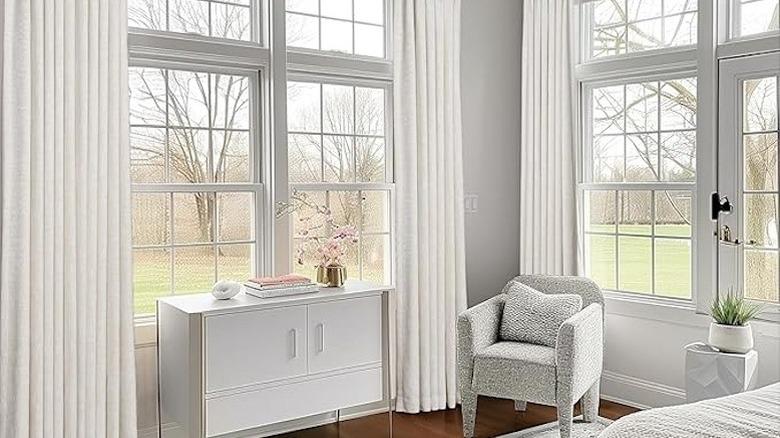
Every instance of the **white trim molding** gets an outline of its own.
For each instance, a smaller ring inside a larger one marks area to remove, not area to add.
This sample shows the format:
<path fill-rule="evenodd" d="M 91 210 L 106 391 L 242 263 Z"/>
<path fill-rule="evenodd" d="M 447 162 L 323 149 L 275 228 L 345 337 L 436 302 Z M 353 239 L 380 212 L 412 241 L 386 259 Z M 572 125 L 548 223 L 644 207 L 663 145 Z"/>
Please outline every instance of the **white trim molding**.
<path fill-rule="evenodd" d="M 668 406 L 685 403 L 686 397 L 684 389 L 642 379 L 612 371 L 604 370 L 602 374 L 601 397 L 606 400 L 641 409 L 648 409 L 653 407 Z"/>

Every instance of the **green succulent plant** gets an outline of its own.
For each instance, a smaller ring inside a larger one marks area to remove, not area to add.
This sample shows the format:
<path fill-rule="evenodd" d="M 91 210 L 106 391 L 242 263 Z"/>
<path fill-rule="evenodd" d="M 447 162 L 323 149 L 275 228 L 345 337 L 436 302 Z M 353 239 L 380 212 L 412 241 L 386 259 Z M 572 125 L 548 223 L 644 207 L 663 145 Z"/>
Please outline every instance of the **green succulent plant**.
<path fill-rule="evenodd" d="M 716 323 L 724 325 L 737 326 L 743 326 L 756 317 L 762 310 L 762 306 L 757 304 L 753 304 L 744 299 L 730 292 L 723 297 L 716 297 L 711 306 L 710 313 Z"/>

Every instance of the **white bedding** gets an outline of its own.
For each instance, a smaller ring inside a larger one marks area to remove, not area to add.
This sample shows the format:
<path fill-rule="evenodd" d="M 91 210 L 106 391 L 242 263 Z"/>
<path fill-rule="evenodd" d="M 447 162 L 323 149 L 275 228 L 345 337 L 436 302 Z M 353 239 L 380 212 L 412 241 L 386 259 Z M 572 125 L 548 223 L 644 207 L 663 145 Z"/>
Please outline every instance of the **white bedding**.
<path fill-rule="evenodd" d="M 646 410 L 623 417 L 611 425 L 600 434 L 598 438 L 686 438 L 691 437 L 724 438 L 780 438 L 780 382 L 762 388 L 744 393 L 690 404 Z"/>

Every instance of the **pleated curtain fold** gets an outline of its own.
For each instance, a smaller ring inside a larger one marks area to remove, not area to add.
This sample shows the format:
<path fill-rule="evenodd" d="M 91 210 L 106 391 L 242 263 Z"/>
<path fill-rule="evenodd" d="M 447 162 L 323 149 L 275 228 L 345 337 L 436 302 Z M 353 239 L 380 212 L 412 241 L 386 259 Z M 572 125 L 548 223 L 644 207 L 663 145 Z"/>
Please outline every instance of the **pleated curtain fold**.
<path fill-rule="evenodd" d="M 520 273 L 570 275 L 577 274 L 576 195 L 576 153 L 573 123 L 574 95 L 571 79 L 571 0 L 524 0 L 522 30 L 521 104 L 520 235 Z"/>
<path fill-rule="evenodd" d="M 0 437 L 136 437 L 136 430 L 130 235 L 130 181 L 129 174 L 126 4 L 125 0 L 3 0 L 2 4 L 2 85 L 0 169 L 1 174 L 0 259 Z"/>
<path fill-rule="evenodd" d="M 395 0 L 394 7 L 394 123 L 396 192 L 397 280 L 397 368 L 397 411 L 414 413 L 455 407 L 457 401 L 456 368 L 456 315 L 466 307 L 463 188 L 460 91 L 460 0 Z"/>

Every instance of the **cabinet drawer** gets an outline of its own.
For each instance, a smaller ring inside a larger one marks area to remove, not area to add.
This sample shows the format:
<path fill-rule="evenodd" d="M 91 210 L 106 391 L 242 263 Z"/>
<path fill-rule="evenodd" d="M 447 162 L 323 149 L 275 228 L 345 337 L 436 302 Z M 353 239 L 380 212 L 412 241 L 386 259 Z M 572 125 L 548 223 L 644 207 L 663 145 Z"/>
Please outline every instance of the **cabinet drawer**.
<path fill-rule="evenodd" d="M 206 392 L 210 392 L 280 379 L 298 376 L 306 374 L 306 306 L 296 306 L 267 310 L 245 312 L 205 317 L 205 370 Z"/>
<path fill-rule="evenodd" d="M 381 297 L 373 296 L 356 299 L 342 300 L 309 305 L 308 320 L 309 343 L 308 348 L 308 369 L 311 374 L 381 361 L 382 341 Z"/>
<path fill-rule="evenodd" d="M 382 375 L 381 368 L 360 371 L 273 387 L 206 400 L 206 434 L 210 437 L 322 413 L 346 407 L 360 405 L 382 400 Z"/>

